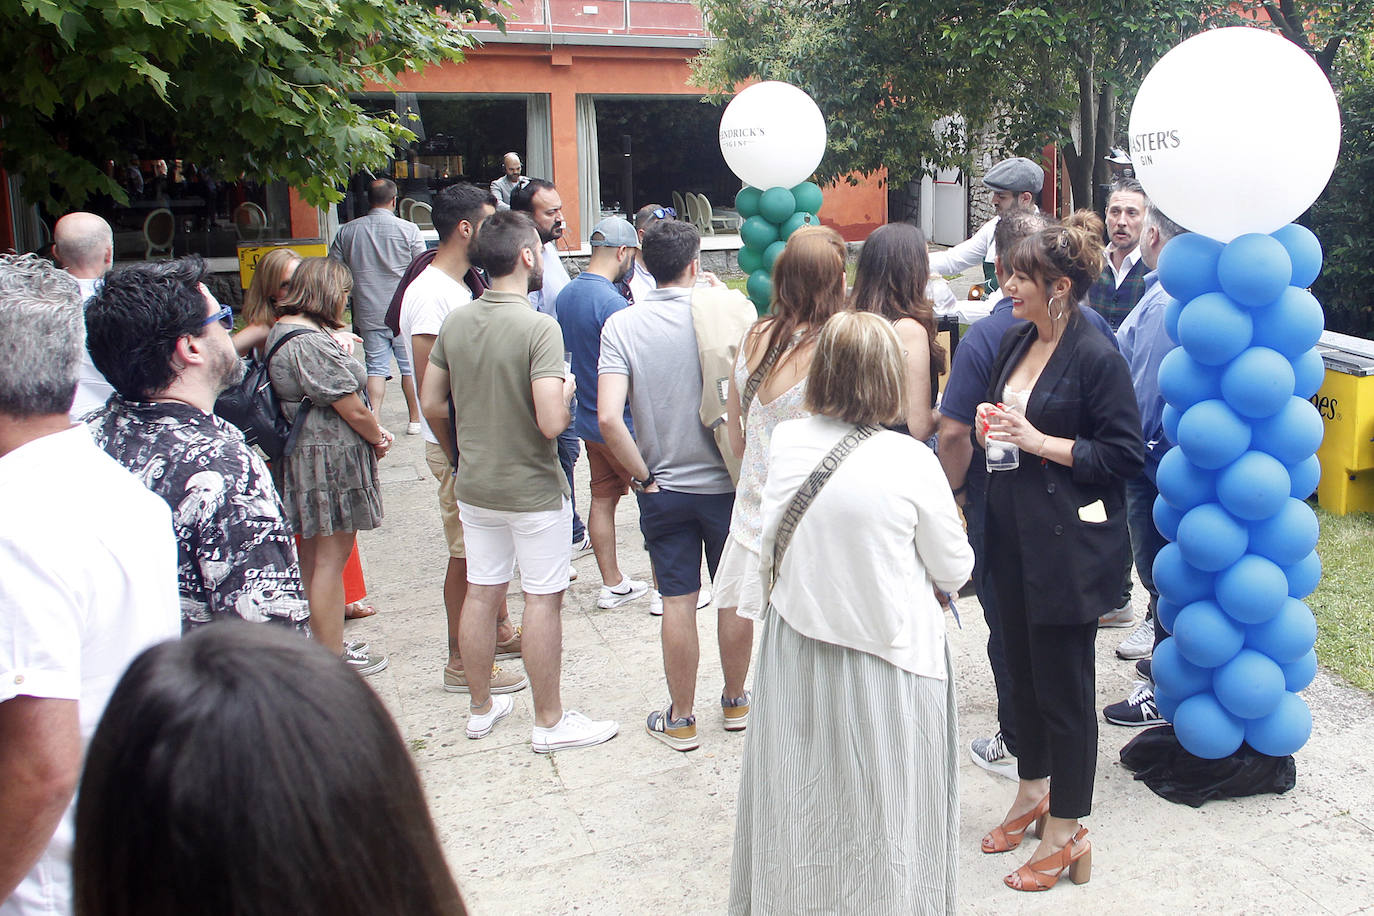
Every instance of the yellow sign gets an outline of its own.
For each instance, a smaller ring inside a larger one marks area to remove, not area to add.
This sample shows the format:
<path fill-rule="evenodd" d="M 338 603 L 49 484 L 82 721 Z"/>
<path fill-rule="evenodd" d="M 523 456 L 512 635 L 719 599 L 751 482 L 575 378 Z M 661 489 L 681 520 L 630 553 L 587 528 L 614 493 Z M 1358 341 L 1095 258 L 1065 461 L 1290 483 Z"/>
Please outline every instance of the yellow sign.
<path fill-rule="evenodd" d="M 250 285 L 258 262 L 269 252 L 278 248 L 288 248 L 299 254 L 302 258 L 315 257 L 323 257 L 327 255 L 327 246 L 319 239 L 304 239 L 302 240 L 289 240 L 266 245 L 252 244 L 239 244 L 238 249 L 241 283 L 242 288 L 246 290 Z"/>

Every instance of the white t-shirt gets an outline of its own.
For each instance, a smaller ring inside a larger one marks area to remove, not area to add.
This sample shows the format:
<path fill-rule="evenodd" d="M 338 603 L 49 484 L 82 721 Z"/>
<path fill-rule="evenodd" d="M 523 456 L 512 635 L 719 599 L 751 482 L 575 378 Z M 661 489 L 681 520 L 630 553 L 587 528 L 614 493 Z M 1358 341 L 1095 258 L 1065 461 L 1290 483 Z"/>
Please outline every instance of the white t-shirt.
<path fill-rule="evenodd" d="M 169 506 L 93 443 L 84 425 L 36 439 L 0 458 L 0 607 L 0 703 L 21 696 L 77 701 L 82 742 L 89 740 L 117 682 L 134 657 L 153 644 L 181 635 L 177 579 L 177 546 Z M 71 911 L 70 857 L 74 833 L 74 805 L 69 807 L 44 853 L 11 896 L 0 905 L 0 916 L 65 914 Z"/>
<path fill-rule="evenodd" d="M 95 367 L 88 348 L 83 343 L 77 389 L 69 417 L 73 422 L 77 422 L 85 415 L 104 406 L 114 389 L 99 370 Z M 97 279 L 75 278 L 80 288 L 83 306 L 89 301 L 103 282 L 103 278 Z"/>
<path fill-rule="evenodd" d="M 401 339 L 412 366 L 416 366 L 412 345 L 412 336 L 416 334 L 438 335 L 444 319 L 453 309 L 471 302 L 473 298 L 469 288 L 432 264 L 424 269 L 408 286 L 403 298 L 398 324 L 401 330 Z M 439 443 L 422 414 L 420 423 L 424 440 L 431 443 Z"/>

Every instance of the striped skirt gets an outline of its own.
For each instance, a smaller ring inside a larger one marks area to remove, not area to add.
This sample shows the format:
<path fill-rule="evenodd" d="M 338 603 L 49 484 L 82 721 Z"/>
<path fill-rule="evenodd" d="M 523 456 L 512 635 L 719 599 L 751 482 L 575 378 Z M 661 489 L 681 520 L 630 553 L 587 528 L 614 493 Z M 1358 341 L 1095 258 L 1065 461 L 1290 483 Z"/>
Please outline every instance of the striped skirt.
<path fill-rule="evenodd" d="M 956 908 L 959 795 L 957 771 L 957 721 L 952 670 L 944 682 L 912 674 L 869 654 L 806 638 L 767 608 L 756 668 L 753 703 L 743 757 L 730 885 L 729 914 L 951 914 Z"/>

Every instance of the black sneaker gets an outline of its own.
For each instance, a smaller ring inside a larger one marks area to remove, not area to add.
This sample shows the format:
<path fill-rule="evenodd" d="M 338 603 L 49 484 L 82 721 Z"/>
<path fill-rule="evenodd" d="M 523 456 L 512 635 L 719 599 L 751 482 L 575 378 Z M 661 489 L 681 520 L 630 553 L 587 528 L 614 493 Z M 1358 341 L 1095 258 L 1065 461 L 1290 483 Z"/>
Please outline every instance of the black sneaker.
<path fill-rule="evenodd" d="M 1153 686 L 1148 683 L 1139 683 L 1126 700 L 1104 707 L 1103 714 L 1107 722 L 1121 726 L 1138 727 L 1162 724 L 1164 720 L 1158 711 L 1155 702 Z"/>
<path fill-rule="evenodd" d="M 1135 670 L 1137 674 L 1141 679 L 1153 683 L 1152 672 L 1151 658 L 1145 658 L 1138 661 L 1135 666 Z"/>

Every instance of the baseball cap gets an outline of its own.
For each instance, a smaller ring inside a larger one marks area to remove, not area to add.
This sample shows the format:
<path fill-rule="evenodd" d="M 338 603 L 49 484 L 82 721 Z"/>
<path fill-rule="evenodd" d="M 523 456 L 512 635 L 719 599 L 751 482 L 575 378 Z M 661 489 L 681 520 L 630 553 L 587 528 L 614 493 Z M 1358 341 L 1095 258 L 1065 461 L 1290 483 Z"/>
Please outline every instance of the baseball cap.
<path fill-rule="evenodd" d="M 622 246 L 635 248 L 639 247 L 638 234 L 632 225 L 622 217 L 609 217 L 598 222 L 590 237 L 590 247 L 618 247 Z"/>

